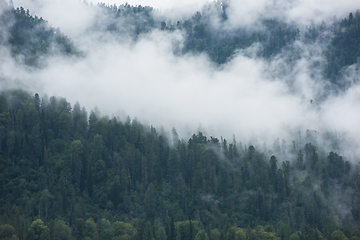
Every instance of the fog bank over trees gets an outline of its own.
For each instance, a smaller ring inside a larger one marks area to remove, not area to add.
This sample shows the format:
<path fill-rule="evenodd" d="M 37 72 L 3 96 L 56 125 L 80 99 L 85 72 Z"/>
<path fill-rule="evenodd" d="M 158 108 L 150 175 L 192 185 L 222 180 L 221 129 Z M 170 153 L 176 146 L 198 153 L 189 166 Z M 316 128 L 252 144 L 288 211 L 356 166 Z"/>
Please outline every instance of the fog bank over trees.
<path fill-rule="evenodd" d="M 353 3 L 336 5 L 339 12 L 346 11 L 343 15 L 337 15 L 337 20 L 333 19 L 334 10 L 326 4 L 327 8 L 322 9 L 323 22 L 316 19 L 307 9 L 319 9 L 319 2 L 280 5 L 263 3 L 257 7 L 247 2 L 241 10 L 248 9 L 247 14 L 237 14 L 240 6 L 233 2 L 218 2 L 208 3 L 197 12 L 190 14 L 175 14 L 179 19 L 168 18 L 168 10 L 161 11 L 151 7 L 123 5 L 89 4 L 73 1 L 60 4 L 56 1 L 34 1 L 25 3 L 14 1 L 14 8 L 21 4 L 31 7 L 29 12 L 20 9 L 15 15 L 30 19 L 37 14 L 50 22 L 44 23 L 36 19 L 32 24 L 47 24 L 47 34 L 39 38 L 40 32 L 23 40 L 17 35 L 10 40 L 12 59 L 2 64 L 4 79 L 10 80 L 1 83 L 8 88 L 22 86 L 34 92 L 65 96 L 72 102 L 81 101 L 89 110 L 97 106 L 104 115 L 128 115 L 157 126 L 163 126 L 167 129 L 176 128 L 181 136 L 188 137 L 198 129 L 213 135 L 230 137 L 234 134 L 247 142 L 254 137 L 260 142 L 271 143 L 278 137 L 292 141 L 289 132 L 315 130 L 323 134 L 330 132 L 349 138 L 355 143 L 358 132 L 358 101 L 356 97 L 358 90 L 357 78 L 358 34 L 357 26 L 359 18 Z M 21 33 L 16 28 L 18 22 L 10 28 L 12 35 Z M 66 33 L 62 40 L 53 40 L 56 35 Z M 307 20 L 298 20 L 297 15 L 308 16 Z M 2 50 L 8 52 L 9 47 L 4 44 Z M 247 22 L 235 16 L 247 17 Z M 35 31 L 44 31 L 37 27 Z"/>
<path fill-rule="evenodd" d="M 178 2 L 174 5 L 164 2 L 114 4 L 77 1 L 10 1 L 0 0 L 0 238 L 11 239 L 96 239 L 299 239 L 360 239 L 359 157 L 360 111 L 359 93 L 360 13 L 355 1 L 332 2 L 314 1 L 251 1 Z"/>

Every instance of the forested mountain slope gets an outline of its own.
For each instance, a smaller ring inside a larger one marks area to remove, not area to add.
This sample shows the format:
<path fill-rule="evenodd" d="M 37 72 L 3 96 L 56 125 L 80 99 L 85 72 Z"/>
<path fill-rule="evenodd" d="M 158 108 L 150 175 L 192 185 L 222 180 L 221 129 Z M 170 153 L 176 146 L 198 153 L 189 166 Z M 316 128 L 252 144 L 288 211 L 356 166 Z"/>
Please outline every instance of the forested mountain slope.
<path fill-rule="evenodd" d="M 52 28 L 49 23 L 40 17 L 30 15 L 29 10 L 26 10 L 22 7 L 15 9 L 11 6 L 8 6 L 5 0 L 1 0 L 0 5 L 1 9 L 0 14 L 0 24 L 1 34 L 0 43 L 6 47 L 10 47 L 10 50 L 13 57 L 30 66 L 42 66 L 45 62 L 39 58 L 55 53 L 67 55 L 76 54 L 80 54 L 76 50 L 71 40 L 62 34 L 59 29 Z"/>
<path fill-rule="evenodd" d="M 359 165 L 352 165 L 334 152 L 325 153 L 310 142 L 311 132 L 302 140 L 295 137 L 294 143 L 289 146 L 275 142 L 278 154 L 289 151 L 290 155 L 281 161 L 267 151 L 263 153 L 252 146 L 247 147 L 235 141 L 204 136 L 201 132 L 195 134 L 187 141 L 179 140 L 174 128 L 172 135 L 174 146 L 170 147 L 168 137 L 158 133 L 154 127 L 143 125 L 135 119 L 122 122 L 115 118 L 101 117 L 91 110 L 88 120 L 87 111 L 77 103 L 72 107 L 64 98 L 42 98 L 37 94 L 33 97 L 20 90 L 3 92 L 0 98 L 1 161 L 0 184 L 1 220 L 3 237 L 10 230 L 21 239 L 34 239 L 34 231 L 39 231 L 54 239 L 57 234 L 66 234 L 67 238 L 86 239 L 166 239 L 200 238 L 200 234 L 212 239 L 239 239 L 243 236 L 252 239 L 260 239 L 261 235 L 286 239 L 291 235 L 293 239 L 333 239 L 332 235 L 340 234 L 357 240 L 360 217 Z M 189 229 L 189 217 L 193 225 Z"/>
<path fill-rule="evenodd" d="M 206 53 L 212 61 L 218 64 L 223 64 L 229 62 L 238 50 L 245 49 L 255 44 L 261 44 L 255 56 L 271 60 L 279 55 L 290 55 L 287 67 L 291 67 L 300 57 L 302 50 L 295 45 L 296 40 L 305 45 L 314 44 L 323 51 L 322 56 L 324 60 L 313 67 L 320 67 L 324 78 L 343 89 L 349 88 L 349 83 L 343 79 L 345 67 L 355 64 L 360 56 L 359 48 L 360 36 L 360 12 L 351 13 L 340 20 L 336 20 L 330 23 L 324 22 L 307 26 L 301 26 L 294 22 L 289 23 L 279 18 L 260 18 L 258 23 L 250 28 L 242 26 L 234 26 L 227 20 L 227 2 L 214 2 L 195 13 L 190 19 L 180 19 L 174 22 L 165 18 L 153 17 L 152 12 L 157 11 L 149 7 L 123 5 L 118 7 L 104 4 L 99 5 L 108 16 L 102 29 L 112 32 L 123 34 L 125 28 L 127 32 L 132 29 L 131 33 L 135 38 L 156 28 L 165 31 L 172 31 L 179 30 L 184 31 L 185 38 L 182 48 L 175 47 L 174 52 L 178 54 L 195 53 Z M 99 25 L 95 25 L 97 30 Z"/>
<path fill-rule="evenodd" d="M 5 89 L 0 89 L 0 239 L 139 239 L 174 240 L 227 239 L 360 239 L 360 166 L 357 160 L 340 156 L 340 144 L 329 132 L 330 150 L 316 140 L 316 131 L 310 130 L 294 134 L 289 142 L 276 138 L 272 146 L 250 144 L 240 138 L 226 139 L 220 136 L 206 136 L 201 132 L 197 132 L 187 139 L 180 139 L 175 128 L 168 134 L 169 129 L 160 130 L 129 117 L 125 119 L 101 116 L 97 108 L 89 112 L 78 103 L 70 103 L 65 98 L 29 93 L 27 89 Z M 111 36 L 119 42 L 128 41 L 135 44 L 152 32 L 170 33 L 179 32 L 183 38 L 173 42 L 171 52 L 177 57 L 206 54 L 216 69 L 224 68 L 240 53 L 270 64 L 281 58 L 285 64 L 275 70 L 274 77 L 286 81 L 293 76 L 284 77 L 303 57 L 305 51 L 317 49 L 320 53 L 309 68 L 314 81 L 324 81 L 329 88 L 322 93 L 325 97 L 334 89 L 344 92 L 357 81 L 349 77 L 349 68 L 357 68 L 357 60 L 360 55 L 360 11 L 331 22 L 302 27 L 295 23 L 275 18 L 261 18 L 254 29 L 230 25 L 226 3 L 213 2 L 186 19 L 170 20 L 151 7 L 125 5 L 113 6 L 102 4 L 86 5 L 97 13 L 85 33 L 97 36 Z M 28 71 L 41 75 L 41 68 L 46 70 L 47 58 L 63 55 L 65 60 L 87 58 L 77 39 L 70 39 L 40 17 L 32 16 L 29 11 L 21 7 L 15 9 L 12 5 L 0 0 L 0 50 L 8 49 L 13 60 Z M 96 67 L 90 64 L 90 74 L 81 71 L 80 77 L 91 75 Z M 321 108 L 320 104 L 311 100 L 310 109 Z M 85 91 L 90 80 L 79 87 L 78 92 Z M 0 84 L 8 80 L 0 73 Z M 68 68 L 64 67 L 61 73 L 65 73 Z M 128 76 L 125 81 L 135 80 Z"/>
<path fill-rule="evenodd" d="M 305 45 L 316 44 L 321 48 L 323 61 L 314 63 L 314 68 L 321 68 L 322 76 L 330 82 L 343 89 L 348 88 L 351 83 L 346 80 L 346 67 L 356 63 L 360 54 L 359 50 L 360 22 L 360 12 L 351 13 L 340 20 L 336 20 L 330 23 L 323 22 L 319 25 L 301 26 L 296 23 L 288 23 L 283 20 L 274 18 L 261 18 L 256 26 L 250 29 L 242 26 L 232 26 L 227 17 L 227 3 L 213 2 L 196 13 L 189 19 L 170 20 L 151 7 L 135 6 L 127 4 L 118 6 L 101 4 L 88 6 L 96 9 L 97 14 L 88 30 L 90 32 L 106 32 L 122 38 L 127 35 L 136 42 L 139 37 L 156 29 L 172 32 L 177 30 L 183 31 L 184 37 L 183 43 L 174 43 L 174 54 L 182 54 L 191 53 L 195 54 L 206 53 L 213 62 L 220 65 L 229 62 L 237 51 L 259 44 L 256 56 L 271 60 L 279 55 L 290 56 L 287 61 L 289 69 L 299 59 L 303 49 L 297 47 L 295 43 L 297 41 Z M 60 30 L 52 27 L 40 17 L 30 15 L 29 11 L 23 8 L 13 9 L 10 5 L 2 14 L 1 28 L 9 28 L 9 39 L 3 38 L 2 43 L 10 45 L 13 56 L 23 56 L 25 64 L 32 65 L 41 64 L 38 60 L 40 56 L 52 53 L 82 56 L 81 52 L 76 48 L 70 39 L 62 34 Z M 6 2 L 2 5 L 7 6 Z"/>

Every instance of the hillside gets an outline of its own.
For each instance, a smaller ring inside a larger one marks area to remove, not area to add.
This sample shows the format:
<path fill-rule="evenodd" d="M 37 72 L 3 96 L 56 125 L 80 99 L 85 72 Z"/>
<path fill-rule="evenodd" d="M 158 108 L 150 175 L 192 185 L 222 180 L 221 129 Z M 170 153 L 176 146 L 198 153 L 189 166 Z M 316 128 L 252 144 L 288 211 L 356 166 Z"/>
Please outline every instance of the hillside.
<path fill-rule="evenodd" d="M 67 234 L 64 238 L 89 239 L 133 239 L 164 239 L 166 235 L 169 239 L 194 237 L 202 234 L 213 239 L 238 239 L 237 235 L 254 236 L 267 235 L 271 238 L 333 239 L 333 235 L 340 234 L 352 239 L 359 237 L 357 228 L 360 218 L 359 165 L 352 165 L 334 152 L 326 153 L 312 142 L 312 134 L 309 130 L 304 139 L 295 138 L 293 144 L 287 145 L 278 140 L 274 142 L 275 152 L 243 145 L 234 139 L 230 141 L 197 133 L 186 141 L 178 139 L 176 129 L 172 129 L 172 141 L 168 136 L 158 133 L 154 127 L 143 125 L 135 119 L 122 122 L 114 118 L 100 117 L 92 110 L 88 116 L 86 110 L 77 103 L 73 106 L 63 98 L 42 98 L 37 94 L 33 97 L 22 91 L 16 90 L 2 93 L 0 107 L 1 125 L 1 192 L 1 220 L 2 236 L 6 237 L 10 230 L 21 239 L 34 239 L 34 231 L 39 231 L 54 239 L 57 234 Z M 181 230 L 189 227 L 189 218 L 194 225 L 192 230 Z M 288 156 L 280 162 L 275 155 L 284 156 Z"/>
<path fill-rule="evenodd" d="M 159 10 L 146 6 L 92 4 L 82 3 L 93 14 L 84 31 L 69 37 L 41 17 L 31 15 L 30 11 L 0 0 L 0 48 L 3 58 L 0 64 L 0 239 L 78 239 L 167 240 L 310 239 L 360 239 L 360 168 L 358 154 L 358 67 L 357 60 L 360 55 L 360 11 L 329 21 L 305 26 L 287 19 L 263 16 L 250 26 L 234 25 L 229 19 L 229 2 L 212 2 L 190 16 L 175 20 Z M 136 109 L 140 105 L 138 113 L 148 112 L 159 121 L 174 120 L 200 123 L 199 131 L 194 131 L 185 138 L 184 129 L 161 127 L 143 117 L 108 115 L 110 107 Z M 200 127 L 203 119 L 213 122 L 219 119 L 233 135 L 231 139 L 211 133 L 211 126 Z M 45 91 L 69 94 L 74 103 L 67 100 L 68 95 L 48 97 Z M 275 135 L 257 135 L 264 127 L 276 131 Z M 93 102 L 108 108 L 88 110 Z M 252 132 L 250 139 L 245 131 Z M 248 117 L 251 121 L 239 121 Z"/>
<path fill-rule="evenodd" d="M 271 60 L 279 56 L 287 58 L 286 68 L 292 68 L 300 58 L 304 50 L 296 46 L 296 42 L 307 45 L 316 44 L 320 47 L 323 60 L 313 63 L 314 68 L 320 67 L 322 77 L 343 90 L 349 88 L 351 83 L 346 78 L 348 73 L 346 68 L 356 63 L 360 53 L 359 49 L 360 35 L 360 14 L 359 10 L 331 23 L 314 24 L 305 27 L 279 19 L 262 17 L 253 29 L 241 26 L 232 26 L 227 19 L 227 3 L 214 2 L 195 13 L 190 19 L 180 19 L 174 23 L 164 16 L 158 16 L 157 10 L 146 6 L 118 5 L 106 5 L 102 3 L 91 7 L 95 9 L 97 13 L 88 32 L 105 32 L 119 37 L 130 36 L 134 42 L 143 35 L 158 29 L 162 31 L 174 32 L 178 30 L 183 31 L 185 37 L 182 44 L 174 43 L 173 54 L 184 54 L 191 53 L 195 54 L 204 53 L 215 63 L 221 65 L 231 61 L 232 57 L 239 51 L 258 44 L 261 46 L 255 56 Z M 57 29 L 53 28 L 43 19 L 37 16 L 33 17 L 30 12 L 21 7 L 13 10 L 10 5 L 2 14 L 1 28 L 9 28 L 9 38 L 2 39 L 2 43 L 11 47 L 11 51 L 14 57 L 23 56 L 26 65 L 41 65 L 40 57 L 51 53 L 82 56 L 81 51 L 77 50 L 72 41 Z M 215 24 L 214 19 L 220 22 Z M 7 6 L 6 2 L 2 5 Z"/>

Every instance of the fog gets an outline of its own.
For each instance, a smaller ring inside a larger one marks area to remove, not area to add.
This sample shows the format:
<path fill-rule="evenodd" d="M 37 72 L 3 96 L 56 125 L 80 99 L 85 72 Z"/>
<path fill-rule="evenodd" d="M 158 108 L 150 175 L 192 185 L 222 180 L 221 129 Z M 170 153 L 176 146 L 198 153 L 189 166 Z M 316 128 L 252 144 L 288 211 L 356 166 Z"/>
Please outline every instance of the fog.
<path fill-rule="evenodd" d="M 312 23 L 319 23 L 323 21 L 327 21 L 331 19 L 335 16 L 342 18 L 352 12 L 356 11 L 359 7 L 358 1 L 354 0 L 337 1 L 331 0 L 330 1 L 324 0 L 260 0 L 258 1 L 230 1 L 230 7 L 229 11 L 230 19 L 234 24 L 243 24 L 247 25 L 255 23 L 259 17 L 279 18 L 280 17 L 289 22 L 293 22 L 310 25 Z"/>
<path fill-rule="evenodd" d="M 359 8 L 359 4 L 357 0 L 346 0 L 342 1 L 330 0 L 266 0 L 251 1 L 249 0 L 237 1 L 228 1 L 229 8 L 227 9 L 229 20 L 232 24 L 244 26 L 245 25 L 250 26 L 256 23 L 259 17 L 282 18 L 290 22 L 294 22 L 309 25 L 312 23 L 317 23 L 330 20 L 336 16 L 341 18 L 355 11 Z M 15 7 L 23 6 L 26 9 L 30 9 L 32 15 L 41 16 L 55 26 L 61 28 L 66 34 L 71 36 L 77 32 L 81 32 L 87 28 L 92 20 L 94 13 L 93 9 L 85 7 L 82 0 L 13 0 Z M 174 16 L 188 15 L 201 10 L 204 6 L 213 1 L 205 0 L 184 0 L 180 1 L 164 0 L 130 0 L 126 1 L 118 0 L 107 0 L 103 1 L 91 0 L 86 0 L 87 3 L 96 5 L 99 2 L 112 5 L 119 5 L 127 3 L 133 5 L 151 6 L 162 11 L 164 13 L 169 12 L 168 16 Z"/>
<path fill-rule="evenodd" d="M 230 62 L 221 67 L 216 66 L 204 55 L 190 55 L 178 56 L 173 54 L 174 44 L 181 47 L 184 36 L 182 32 L 176 31 L 171 33 L 155 30 L 150 33 L 141 35 L 137 42 L 122 41 L 110 35 L 96 35 L 87 31 L 97 10 L 78 1 L 14 0 L 14 5 L 29 8 L 31 14 L 41 16 L 70 37 L 80 49 L 86 53 L 84 58 L 53 56 L 46 58 L 47 67 L 42 69 L 34 69 L 20 65 L 8 57 L 0 62 L 1 77 L 10 81 L 0 83 L 1 88 L 21 87 L 44 96 L 45 94 L 65 97 L 73 105 L 77 101 L 89 111 L 97 106 L 103 115 L 137 118 L 143 123 L 158 127 L 163 126 L 168 132 L 174 126 L 181 137 L 185 138 L 199 130 L 210 136 L 230 138 L 235 134 L 237 140 L 246 143 L 261 144 L 266 141 L 269 147 L 276 138 L 285 138 L 289 144 L 294 138 L 293 133 L 310 129 L 321 133 L 334 132 L 345 144 L 341 147 L 350 156 L 360 153 L 357 137 L 360 133 L 360 86 L 354 82 L 351 88 L 340 94 L 331 94 L 326 100 L 316 101 L 326 88 L 326 82 L 312 68 L 313 59 L 321 59 L 321 45 L 305 46 L 298 42 L 293 43 L 302 51 L 300 60 L 284 74 L 278 74 L 279 69 L 286 65 L 286 58 L 281 55 L 269 62 L 255 56 L 259 46 L 254 45 L 249 48 L 238 52 Z M 229 20 L 235 25 L 240 24 L 255 25 L 260 15 L 277 13 L 289 22 L 298 21 L 300 28 L 313 21 L 330 20 L 336 13 L 339 19 L 357 10 L 357 2 L 349 0 L 343 1 L 288 1 L 282 0 L 269 4 L 269 1 L 246 1 L 229 3 Z M 174 1 L 141 1 L 137 4 L 148 5 L 166 9 L 178 7 L 184 12 L 195 9 L 186 7 L 191 1 L 182 1 L 173 5 Z M 4 56 L 10 56 L 7 49 L 0 49 Z M 353 67 L 348 69 L 352 74 L 357 69 Z M 196 8 L 206 1 L 198 1 Z"/>

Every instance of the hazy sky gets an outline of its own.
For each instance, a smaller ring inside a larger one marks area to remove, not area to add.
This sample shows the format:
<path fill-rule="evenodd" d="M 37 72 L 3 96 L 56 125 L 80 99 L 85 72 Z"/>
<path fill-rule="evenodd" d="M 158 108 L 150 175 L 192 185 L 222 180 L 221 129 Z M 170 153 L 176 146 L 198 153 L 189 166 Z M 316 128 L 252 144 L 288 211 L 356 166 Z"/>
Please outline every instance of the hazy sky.
<path fill-rule="evenodd" d="M 198 130 L 217 137 L 224 136 L 229 139 L 234 133 L 239 141 L 261 144 L 265 142 L 270 144 L 278 137 L 287 138 L 289 144 L 293 139 L 287 137 L 289 132 L 305 131 L 311 129 L 321 132 L 330 131 L 352 141 L 352 150 L 360 154 L 357 138 L 360 134 L 360 87 L 356 85 L 342 95 L 331 96 L 327 101 L 320 104 L 310 104 L 310 99 L 315 99 L 324 86 L 321 78 L 312 78 L 309 67 L 315 59 L 321 58 L 320 45 L 304 46 L 299 41 L 295 43 L 302 52 L 302 56 L 292 71 L 286 77 L 275 77 L 279 67 L 286 65 L 286 60 L 280 56 L 269 63 L 255 57 L 247 57 L 259 47 L 253 46 L 243 51 L 238 52 L 234 59 L 221 69 L 216 69 L 205 55 L 196 56 L 188 55 L 180 57 L 172 55 L 172 45 L 174 41 L 181 42 L 183 37 L 182 32 L 165 33 L 158 30 L 142 36 L 135 45 L 117 41 L 111 36 L 103 35 L 99 36 L 86 34 L 87 27 L 91 25 L 95 9 L 84 6 L 77 0 L 13 0 L 16 6 L 23 6 L 30 9 L 30 13 L 42 17 L 71 37 L 73 41 L 87 52 L 86 58 L 69 60 L 59 57 L 50 58 L 46 69 L 30 71 L 12 61 L 0 61 L 0 73 L 13 81 L 5 83 L 0 83 L 0 87 L 22 86 L 34 92 L 65 97 L 73 104 L 77 101 L 89 111 L 97 106 L 104 115 L 129 115 L 149 124 L 157 126 L 163 125 L 169 132 L 172 127 L 177 128 L 180 135 L 187 137 Z M 297 21 L 304 24 L 325 19 L 330 19 L 336 14 L 341 18 L 359 7 L 358 0 L 331 1 L 319 0 L 300 0 L 254 1 L 232 1 L 228 19 L 235 25 L 254 24 L 260 14 L 276 14 L 289 21 Z M 130 0 L 130 4 L 152 5 L 159 8 L 179 7 L 180 12 L 186 11 L 188 5 L 198 9 L 204 1 L 159 1 L 140 1 Z M 286 79 L 291 77 L 293 84 L 292 90 L 285 84 Z M 0 49 L 3 57 L 8 53 L 6 49 Z M 124 3 L 116 0 L 117 4 Z"/>

